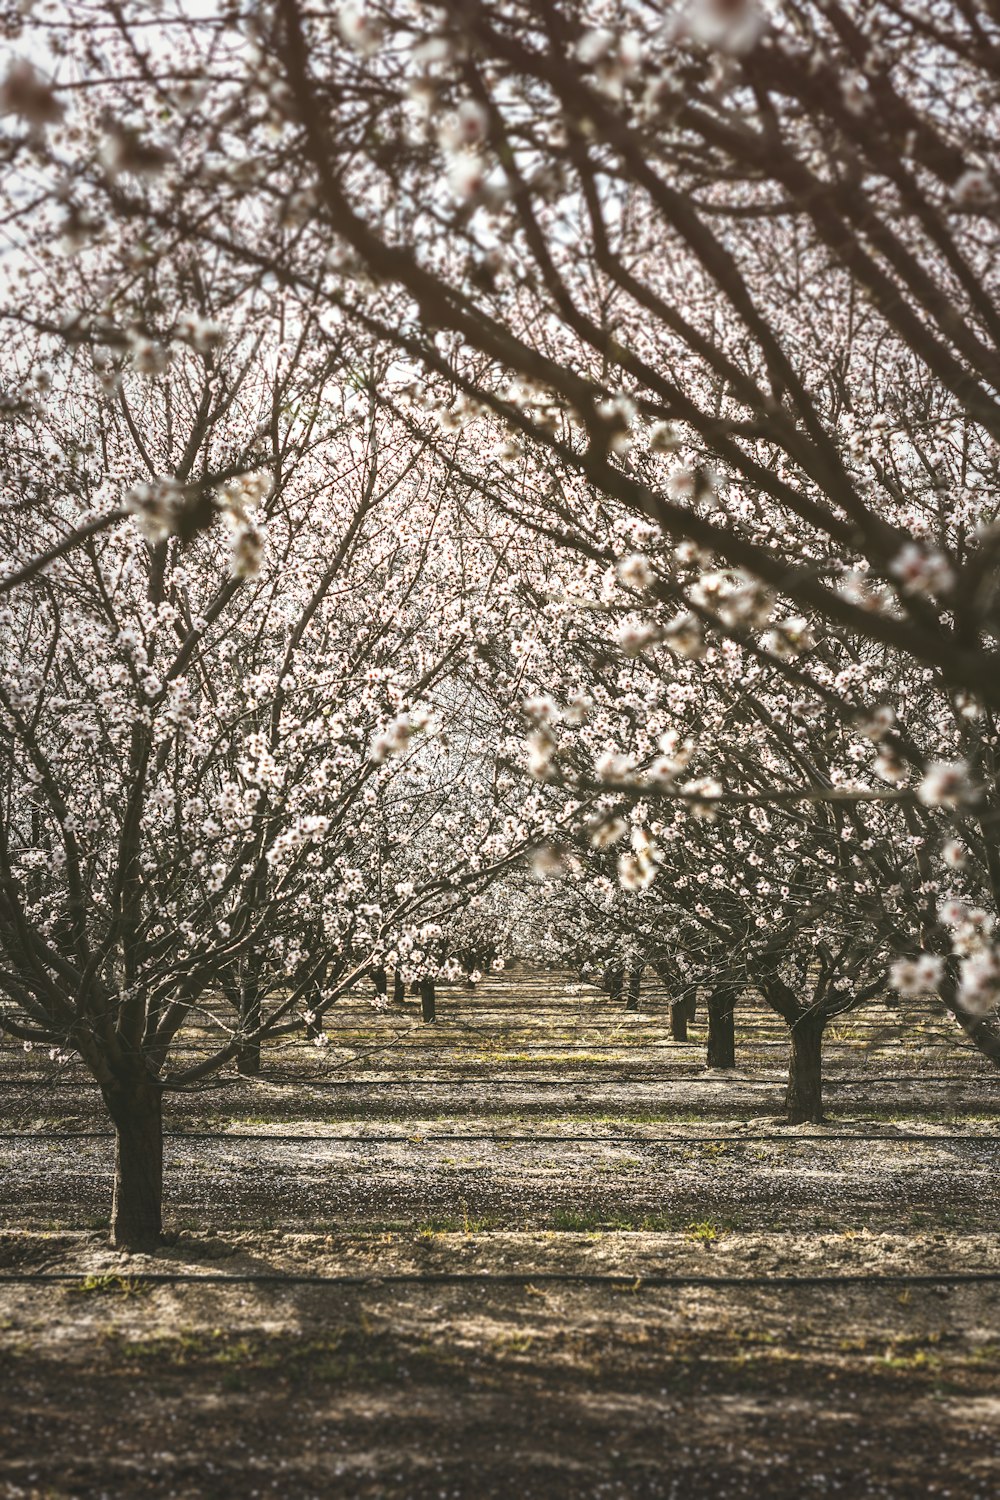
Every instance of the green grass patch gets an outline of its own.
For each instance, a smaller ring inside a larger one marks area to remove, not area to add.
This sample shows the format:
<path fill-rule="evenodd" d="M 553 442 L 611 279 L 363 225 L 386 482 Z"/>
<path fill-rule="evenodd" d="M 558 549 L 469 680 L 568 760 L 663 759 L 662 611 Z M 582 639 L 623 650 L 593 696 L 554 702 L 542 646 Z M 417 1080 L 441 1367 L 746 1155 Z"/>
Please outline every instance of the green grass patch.
<path fill-rule="evenodd" d="M 115 1295 L 125 1297 L 147 1295 L 152 1288 L 152 1283 L 140 1277 L 130 1277 L 115 1273 L 92 1273 L 87 1275 L 78 1283 L 71 1284 L 66 1290 L 70 1296 L 79 1297 L 95 1295 Z"/>

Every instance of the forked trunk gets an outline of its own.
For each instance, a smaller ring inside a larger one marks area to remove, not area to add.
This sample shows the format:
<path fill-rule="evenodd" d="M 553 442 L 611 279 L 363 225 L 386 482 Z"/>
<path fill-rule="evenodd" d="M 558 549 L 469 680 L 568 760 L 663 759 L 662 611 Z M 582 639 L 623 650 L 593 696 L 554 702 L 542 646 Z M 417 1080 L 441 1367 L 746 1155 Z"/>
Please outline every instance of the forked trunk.
<path fill-rule="evenodd" d="M 734 996 L 728 988 L 711 992 L 708 998 L 708 1030 L 707 1065 L 711 1068 L 735 1068 Z"/>
<path fill-rule="evenodd" d="M 159 1087 L 147 1076 L 133 1082 L 103 1089 L 104 1097 L 116 1130 L 115 1168 L 111 1225 L 111 1243 L 115 1248 L 136 1251 L 154 1249 L 160 1242 L 162 1230 L 162 1187 L 163 1165 L 162 1098 Z"/>
<path fill-rule="evenodd" d="M 806 1014 L 793 1022 L 790 1032 L 791 1044 L 788 1086 L 786 1096 L 786 1111 L 789 1124 L 822 1123 L 822 1043 L 827 1017 Z"/>

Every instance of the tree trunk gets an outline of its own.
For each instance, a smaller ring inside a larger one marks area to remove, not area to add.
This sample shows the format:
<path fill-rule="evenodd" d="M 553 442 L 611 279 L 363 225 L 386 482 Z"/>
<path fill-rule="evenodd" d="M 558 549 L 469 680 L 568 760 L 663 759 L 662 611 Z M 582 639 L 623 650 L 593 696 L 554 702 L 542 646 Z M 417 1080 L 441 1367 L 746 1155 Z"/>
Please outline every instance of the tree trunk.
<path fill-rule="evenodd" d="M 393 1001 L 397 1004 L 402 1004 L 405 1000 L 405 985 L 400 971 L 397 967 L 394 974 L 393 989 Z"/>
<path fill-rule="evenodd" d="M 241 985 L 239 1010 L 241 1031 L 244 1035 L 255 1032 L 259 1029 L 261 1021 L 261 1007 L 260 988 L 255 978 L 246 977 Z M 261 1070 L 261 1046 L 259 1038 L 249 1041 L 243 1041 L 237 1054 L 237 1069 L 240 1074 L 246 1076 L 258 1076 Z"/>
<path fill-rule="evenodd" d="M 951 1010 L 965 1033 L 983 1056 L 987 1058 L 994 1066 L 1000 1067 L 1000 1028 L 995 1011 L 982 1017 L 974 1014 L 957 1005 Z"/>
<path fill-rule="evenodd" d="M 373 970 L 373 979 L 375 991 L 378 996 L 385 998 L 387 993 L 387 974 L 384 967 L 380 966 Z"/>
<path fill-rule="evenodd" d="M 420 992 L 422 1012 L 422 1021 L 427 1022 L 434 1022 L 436 1018 L 436 1000 L 434 979 L 426 978 L 420 981 Z"/>
<path fill-rule="evenodd" d="M 621 1000 L 624 980 L 623 970 L 616 967 L 609 967 L 605 973 L 605 987 L 611 1002 L 616 1003 Z"/>
<path fill-rule="evenodd" d="M 689 1039 L 687 1030 L 688 1022 L 688 1000 L 685 998 L 671 1003 L 670 1010 L 671 1036 L 674 1041 L 685 1042 Z"/>
<path fill-rule="evenodd" d="M 708 1033 L 707 1066 L 717 1068 L 735 1068 L 734 994 L 727 988 L 709 993 L 708 1001 L 709 1028 Z"/>
<path fill-rule="evenodd" d="M 822 1043 L 827 1017 L 807 1014 L 794 1021 L 790 1029 L 791 1046 L 786 1104 L 787 1119 L 790 1124 L 822 1122 Z"/>
<path fill-rule="evenodd" d="M 111 1243 L 115 1248 L 136 1251 L 150 1250 L 160 1244 L 162 1229 L 162 1172 L 163 1168 L 162 1097 L 160 1090 L 148 1075 L 131 1083 L 102 1089 L 116 1132 L 115 1169 L 111 1225 Z"/>
<path fill-rule="evenodd" d="M 632 1012 L 638 1011 L 643 965 L 637 965 L 629 971 L 627 989 L 626 1010 Z"/>

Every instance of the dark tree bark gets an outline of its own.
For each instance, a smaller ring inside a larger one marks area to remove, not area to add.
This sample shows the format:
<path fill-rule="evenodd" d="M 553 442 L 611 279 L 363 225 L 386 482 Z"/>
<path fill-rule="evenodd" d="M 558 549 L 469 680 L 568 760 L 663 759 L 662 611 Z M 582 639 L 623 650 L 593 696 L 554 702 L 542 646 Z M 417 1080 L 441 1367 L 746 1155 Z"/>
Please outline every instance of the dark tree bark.
<path fill-rule="evenodd" d="M 394 974 L 393 987 L 393 1001 L 397 1004 L 402 1004 L 405 999 L 406 988 L 400 971 L 397 967 Z"/>
<path fill-rule="evenodd" d="M 376 994 L 384 998 L 387 993 L 387 974 L 385 968 L 381 966 L 373 969 L 373 981 Z"/>
<path fill-rule="evenodd" d="M 134 1251 L 150 1250 L 160 1243 L 162 1231 L 162 1177 L 163 1169 L 162 1094 L 155 1081 L 144 1071 L 135 1078 L 103 1088 L 102 1092 L 116 1130 L 115 1168 L 111 1224 L 111 1243 L 116 1248 Z"/>
<path fill-rule="evenodd" d="M 436 1021 L 436 1000 L 435 985 L 433 979 L 425 978 L 420 981 L 420 989 L 422 1020 L 429 1023 Z"/>
<path fill-rule="evenodd" d="M 324 987 L 330 968 L 329 964 L 323 964 L 316 973 L 314 994 L 311 1002 L 307 1005 L 307 1009 L 315 1011 L 318 1015 L 323 998 Z M 307 1038 L 313 1040 L 320 1035 L 322 1028 L 322 1022 L 320 1018 L 306 1023 L 305 1029 Z"/>
<path fill-rule="evenodd" d="M 688 1013 L 689 1001 L 684 998 L 671 1003 L 670 1010 L 671 1035 L 673 1040 L 685 1043 L 688 1039 Z"/>
<path fill-rule="evenodd" d="M 708 999 L 709 1028 L 708 1033 L 707 1066 L 717 1068 L 735 1068 L 735 1036 L 734 1019 L 735 997 L 733 990 L 727 987 L 710 992 Z"/>
<path fill-rule="evenodd" d="M 636 1012 L 639 1008 L 639 1000 L 641 989 L 641 981 L 644 966 L 640 964 L 630 970 L 628 974 L 626 1009 L 631 1012 Z"/>
<path fill-rule="evenodd" d="M 621 1001 L 624 981 L 624 971 L 618 967 L 610 967 L 605 971 L 604 986 L 612 1003 Z"/>
<path fill-rule="evenodd" d="M 788 1123 L 822 1123 L 822 1042 L 828 1018 L 820 1012 L 812 1013 L 806 1012 L 792 1023 L 790 1030 L 791 1046 L 786 1104 Z"/>
<path fill-rule="evenodd" d="M 239 1001 L 240 1031 L 243 1037 L 258 1032 L 261 1022 L 261 1002 L 260 987 L 255 976 L 247 975 L 241 983 Z M 237 1069 L 243 1076 L 258 1076 L 261 1070 L 261 1046 L 259 1037 L 243 1042 L 237 1054 Z"/>
<path fill-rule="evenodd" d="M 957 978 L 957 965 L 954 960 L 949 960 L 940 989 L 941 999 L 945 1007 L 955 1018 L 964 1032 L 982 1054 L 995 1066 L 1000 1067 L 1000 1019 L 995 1011 L 984 1015 L 976 1015 L 966 1009 L 960 1002 Z"/>

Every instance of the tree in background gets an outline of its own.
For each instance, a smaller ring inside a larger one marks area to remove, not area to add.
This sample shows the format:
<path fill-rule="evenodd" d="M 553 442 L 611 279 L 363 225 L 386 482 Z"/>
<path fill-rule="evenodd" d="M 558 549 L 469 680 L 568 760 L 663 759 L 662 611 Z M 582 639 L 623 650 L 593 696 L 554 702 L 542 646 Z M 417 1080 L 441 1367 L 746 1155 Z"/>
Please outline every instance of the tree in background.
<path fill-rule="evenodd" d="M 1 1029 L 25 1043 L 79 1054 L 97 1082 L 117 1132 L 113 1242 L 130 1248 L 156 1242 L 161 1226 L 163 1093 L 190 1086 L 235 1059 L 254 1071 L 262 1041 L 300 1030 L 306 1017 L 321 1047 L 323 1015 L 347 987 L 393 952 L 422 975 L 427 929 L 489 883 L 535 831 L 493 806 L 493 774 L 459 688 L 472 608 L 486 614 L 490 582 L 468 545 L 457 569 L 453 528 L 442 520 L 449 476 L 357 395 L 344 401 L 307 334 L 275 343 L 265 321 L 252 336 L 245 306 L 242 337 L 226 348 L 174 350 L 169 366 L 150 371 L 79 349 L 51 363 L 48 399 L 18 436 L 21 458 L 35 441 L 32 485 L 44 496 L 48 451 L 58 492 L 43 500 L 53 511 L 85 508 L 95 494 L 120 486 L 131 515 L 79 544 L 22 583 L 7 602 L 0 682 L 4 816 L 0 837 Z M 426 839 L 456 775 L 454 756 L 464 756 L 477 820 L 441 848 L 461 809 Z M 177 529 L 193 502 L 213 512 L 190 538 Z M 15 544 L 24 520 L 14 489 L 4 521 Z M 192 1022 L 199 1028 L 194 1057 L 184 1049 Z"/>
<path fill-rule="evenodd" d="M 172 349 L 211 368 L 206 414 L 217 408 L 216 356 L 228 318 L 254 337 L 246 307 L 269 308 L 269 351 L 299 339 L 318 392 L 335 374 L 449 479 L 446 643 L 458 617 L 477 703 L 489 701 L 505 765 L 491 780 L 513 837 L 587 849 L 595 824 L 626 823 L 613 871 L 628 890 L 664 889 L 669 843 L 713 886 L 706 904 L 720 947 L 748 928 L 747 973 L 779 998 L 813 972 L 843 970 L 859 994 L 875 982 L 864 966 L 884 962 L 906 991 L 936 988 L 974 1042 L 995 1059 L 1000 978 L 996 776 L 998 459 L 995 134 L 998 19 L 991 6 L 809 3 L 767 14 L 750 0 L 693 0 L 650 12 L 521 0 L 353 3 L 330 13 L 288 0 L 150 22 L 144 7 L 95 3 L 21 21 L 23 52 L 2 81 L 9 257 L 7 427 L 9 592 L 60 567 L 134 513 L 175 559 L 231 529 L 238 570 L 260 549 L 245 497 L 275 436 L 252 423 L 195 471 L 176 453 L 137 482 L 131 470 L 84 494 L 78 476 L 104 467 L 65 454 L 42 429 L 47 374 L 24 355 L 33 338 L 114 386 L 125 370 L 160 379 Z M 367 709 L 385 754 L 410 747 L 409 711 L 375 690 Z M 756 859 L 775 853 L 789 895 L 758 934 Z M 303 492 L 300 535 L 330 557 L 344 532 Z M 72 287 L 58 313 L 35 293 L 36 266 Z M 416 967 L 447 961 L 439 939 L 414 920 Z M 408 567 L 429 566 L 422 522 L 399 532 Z M 526 703 L 529 783 L 505 716 Z M 184 292 L 152 300 L 143 289 L 159 266 L 171 267 Z M 296 420 L 322 424 L 323 403 L 303 385 Z M 693 943 L 658 960 L 685 978 Z M 242 951 L 225 976 L 244 1011 Z M 770 963 L 778 939 L 794 945 L 787 971 Z M 416 634 L 400 648 L 417 685 Z M 466 542 L 485 571 L 467 586 Z M 47 455 L 57 451 L 61 485 L 46 485 Z M 726 859 L 712 856 L 713 841 L 735 828 Z M 442 812 L 444 843 L 465 833 Z M 420 627 L 437 640 L 437 605 Z"/>

